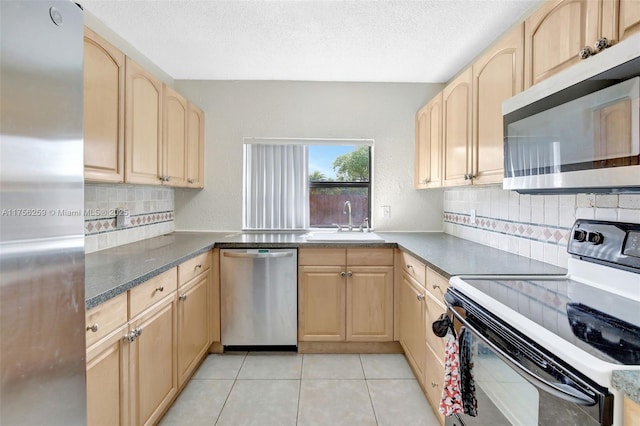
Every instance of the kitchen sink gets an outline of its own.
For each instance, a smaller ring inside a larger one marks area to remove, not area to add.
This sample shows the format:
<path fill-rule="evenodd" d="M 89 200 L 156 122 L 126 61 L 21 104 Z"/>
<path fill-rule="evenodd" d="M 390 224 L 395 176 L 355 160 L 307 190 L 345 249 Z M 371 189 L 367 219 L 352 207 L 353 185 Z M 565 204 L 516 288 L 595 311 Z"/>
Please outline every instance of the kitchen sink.
<path fill-rule="evenodd" d="M 310 242 L 384 242 L 384 239 L 372 232 L 355 232 L 343 231 L 341 232 L 335 231 L 333 232 L 312 232 L 306 235 L 306 240 Z"/>

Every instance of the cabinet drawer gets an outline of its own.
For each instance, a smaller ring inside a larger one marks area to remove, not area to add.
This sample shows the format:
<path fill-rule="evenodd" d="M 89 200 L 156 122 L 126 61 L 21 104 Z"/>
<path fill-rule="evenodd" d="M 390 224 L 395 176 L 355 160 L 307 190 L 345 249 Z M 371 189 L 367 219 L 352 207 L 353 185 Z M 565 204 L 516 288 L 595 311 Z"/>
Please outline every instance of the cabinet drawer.
<path fill-rule="evenodd" d="M 427 398 L 432 406 L 433 410 L 441 425 L 444 425 L 444 416 L 438 411 L 442 390 L 442 385 L 444 378 L 444 363 L 443 365 L 444 354 L 441 359 L 428 348 L 427 347 L 426 352 L 425 378 L 424 387 Z"/>
<path fill-rule="evenodd" d="M 346 264 L 346 249 L 309 248 L 301 248 L 298 253 L 298 261 L 299 265 L 312 266 L 340 266 Z"/>
<path fill-rule="evenodd" d="M 401 252 L 400 256 L 399 263 L 400 268 L 417 281 L 421 286 L 425 287 L 426 277 L 426 266 L 421 262 L 414 257 L 409 254 L 405 252 Z"/>
<path fill-rule="evenodd" d="M 445 340 L 435 335 L 432 330 L 432 325 L 435 320 L 437 320 L 440 315 L 446 312 L 445 306 L 440 304 L 430 293 L 425 294 L 426 324 L 426 340 L 429 347 L 439 356 L 443 358 L 445 349 Z"/>
<path fill-rule="evenodd" d="M 393 253 L 393 249 L 379 248 L 349 248 L 346 253 L 347 265 L 352 266 L 393 266 L 393 262 L 394 258 Z"/>
<path fill-rule="evenodd" d="M 129 318 L 132 318 L 173 292 L 177 289 L 177 267 L 175 267 L 161 274 L 130 290 L 129 291 Z"/>
<path fill-rule="evenodd" d="M 184 262 L 178 266 L 179 286 L 181 286 L 189 282 L 191 279 L 210 268 L 211 258 L 210 251 L 207 251 L 188 260 Z"/>
<path fill-rule="evenodd" d="M 427 291 L 433 295 L 441 304 L 445 304 L 443 296 L 446 292 L 449 286 L 449 281 L 444 277 L 433 270 L 427 267 L 426 283 L 426 287 Z"/>
<path fill-rule="evenodd" d="M 100 340 L 100 339 L 127 322 L 127 294 L 123 293 L 93 308 L 86 312 L 86 346 L 88 347 Z"/>

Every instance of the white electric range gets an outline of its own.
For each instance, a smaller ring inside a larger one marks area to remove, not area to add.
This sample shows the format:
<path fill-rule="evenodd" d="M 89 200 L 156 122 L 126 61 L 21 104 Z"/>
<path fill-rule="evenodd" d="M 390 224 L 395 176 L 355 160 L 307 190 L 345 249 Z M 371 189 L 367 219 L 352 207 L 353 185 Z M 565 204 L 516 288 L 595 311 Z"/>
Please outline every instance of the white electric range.
<path fill-rule="evenodd" d="M 445 297 L 451 313 L 472 332 L 474 369 L 478 407 L 478 417 L 463 415 L 447 418 L 447 425 L 498 425 L 505 424 L 528 425 L 622 425 L 622 395 L 612 387 L 612 371 L 618 369 L 640 369 L 640 224 L 621 223 L 587 220 L 577 220 L 572 230 L 568 250 L 571 255 L 566 276 L 476 276 L 452 277 L 451 286 Z"/>

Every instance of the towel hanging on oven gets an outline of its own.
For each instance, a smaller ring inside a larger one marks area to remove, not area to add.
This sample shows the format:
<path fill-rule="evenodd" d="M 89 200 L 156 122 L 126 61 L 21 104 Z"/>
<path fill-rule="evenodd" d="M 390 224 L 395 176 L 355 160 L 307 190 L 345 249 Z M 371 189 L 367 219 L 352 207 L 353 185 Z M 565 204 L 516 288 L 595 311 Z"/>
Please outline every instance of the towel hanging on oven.
<path fill-rule="evenodd" d="M 471 334 L 467 328 L 463 326 L 460 330 L 459 339 L 460 374 L 460 385 L 462 398 L 462 402 L 464 413 L 473 417 L 477 417 L 477 403 L 473 370 L 474 365 L 472 357 L 472 343 Z"/>
<path fill-rule="evenodd" d="M 454 414 L 463 412 L 462 397 L 461 392 L 459 370 L 459 345 L 452 327 L 447 327 L 445 337 L 445 373 L 441 399 L 439 406 L 439 412 L 446 416 L 451 416 Z"/>

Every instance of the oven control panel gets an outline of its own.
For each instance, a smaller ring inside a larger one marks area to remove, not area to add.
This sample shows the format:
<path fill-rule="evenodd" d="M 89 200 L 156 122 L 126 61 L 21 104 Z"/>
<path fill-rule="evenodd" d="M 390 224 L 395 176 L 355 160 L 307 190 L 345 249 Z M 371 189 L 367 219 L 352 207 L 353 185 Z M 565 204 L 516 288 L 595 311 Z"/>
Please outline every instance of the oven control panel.
<path fill-rule="evenodd" d="M 624 269 L 630 269 L 640 271 L 640 224 L 625 223 L 578 219 L 572 228 L 567 250 L 571 254 L 584 260 L 600 263 L 604 263 Z"/>

